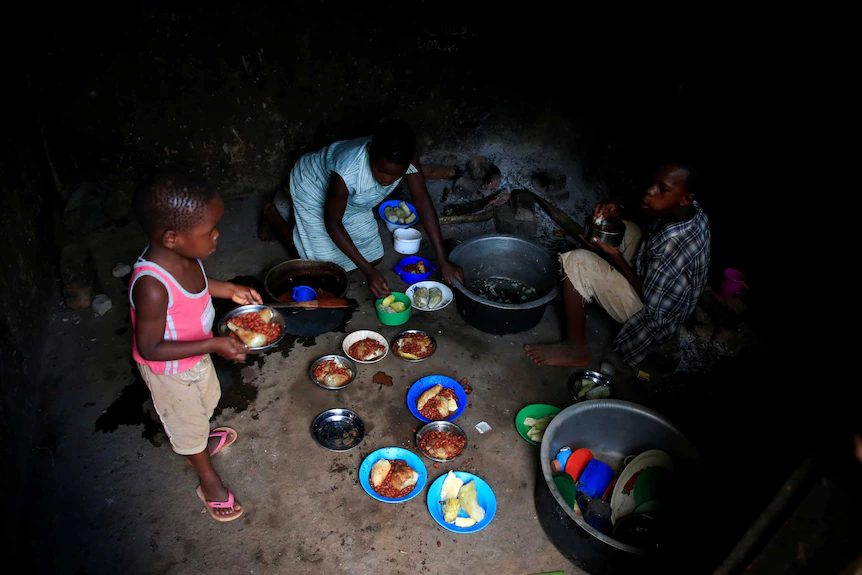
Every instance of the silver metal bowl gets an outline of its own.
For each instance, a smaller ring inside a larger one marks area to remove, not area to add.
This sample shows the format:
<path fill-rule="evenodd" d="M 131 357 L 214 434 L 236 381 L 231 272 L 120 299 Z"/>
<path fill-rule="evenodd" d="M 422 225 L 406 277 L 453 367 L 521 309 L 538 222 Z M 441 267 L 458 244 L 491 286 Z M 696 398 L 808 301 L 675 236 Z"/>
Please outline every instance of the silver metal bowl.
<path fill-rule="evenodd" d="M 668 420 L 658 413 L 640 405 L 615 399 L 600 399 L 575 403 L 559 413 L 546 428 L 540 450 L 540 476 L 536 493 L 536 509 L 539 522 L 548 537 L 564 556 L 590 572 L 623 572 L 618 567 L 623 563 L 629 567 L 643 564 L 645 550 L 621 542 L 594 529 L 567 503 L 554 482 L 551 462 L 563 446 L 588 448 L 595 458 L 609 465 L 612 469 L 621 470 L 626 456 L 652 449 L 660 449 L 670 456 L 679 479 L 674 499 L 681 507 L 703 500 L 704 494 L 713 493 L 716 488 L 710 477 L 709 471 L 693 444 Z M 673 529 L 672 545 L 661 556 L 665 561 L 657 572 L 664 572 L 668 558 L 677 561 L 681 552 L 685 558 L 688 549 L 704 549 L 703 536 L 714 537 L 719 524 L 708 521 L 699 523 L 700 529 L 691 529 L 691 523 L 680 521 L 664 525 Z M 691 565 L 686 564 L 686 568 L 672 572 L 692 573 Z M 611 571 L 604 570 L 610 565 Z"/>
<path fill-rule="evenodd" d="M 329 354 L 319 358 L 312 363 L 309 369 L 309 376 L 313 383 L 324 389 L 331 390 L 340 390 L 354 382 L 356 378 L 357 372 L 356 364 L 350 358 L 335 354 Z M 353 374 L 350 380 L 342 386 L 338 387 L 331 387 L 317 381 L 313 374 L 315 369 L 322 363 L 330 359 L 334 360 L 344 367 L 345 367 L 351 370 Z"/>
<path fill-rule="evenodd" d="M 588 216 L 584 228 L 584 237 L 589 242 L 595 237 L 601 242 L 611 246 L 618 247 L 622 244 L 626 229 L 625 224 L 619 218 L 609 218 L 606 224 L 600 227 L 596 226 L 591 216 Z"/>
<path fill-rule="evenodd" d="M 450 462 L 458 458 L 467 450 L 469 443 L 463 429 L 451 422 L 447 421 L 433 421 L 426 424 L 417 431 L 415 439 L 416 445 L 423 456 L 437 462 Z M 441 459 L 433 457 L 424 452 L 421 447 L 421 439 L 429 431 L 440 431 L 454 434 L 465 438 L 465 443 L 464 448 L 460 454 L 450 459 Z"/>
<path fill-rule="evenodd" d="M 404 361 L 411 362 L 419 362 L 429 358 L 436 352 L 437 346 L 437 342 L 433 336 L 425 331 L 421 330 L 405 330 L 396 335 L 392 340 L 390 347 L 396 357 Z M 432 350 L 426 357 L 418 359 L 411 359 L 403 357 L 399 354 L 395 346 L 397 340 L 406 334 L 423 334 L 428 336 L 432 346 Z"/>
<path fill-rule="evenodd" d="M 365 436 L 365 426 L 363 421 L 355 412 L 345 409 L 336 408 L 325 411 L 317 416 L 313 421 L 311 427 L 311 434 L 316 443 L 325 449 L 336 452 L 348 451 L 360 445 Z"/>
<path fill-rule="evenodd" d="M 581 389 L 581 381 L 584 379 L 589 379 L 595 382 L 597 386 L 606 386 L 612 394 L 608 397 L 613 397 L 613 388 L 608 378 L 604 375 L 598 372 L 590 370 L 580 370 L 571 374 L 568 381 L 568 389 L 572 397 L 576 401 L 585 401 L 585 398 L 578 398 L 578 394 Z"/>
<path fill-rule="evenodd" d="M 227 325 L 231 320 L 239 316 L 247 313 L 258 312 L 264 309 L 270 309 L 273 314 L 272 322 L 280 325 L 282 329 L 280 337 L 272 343 L 265 346 L 248 348 L 249 353 L 259 353 L 267 351 L 278 345 L 285 336 L 285 322 L 284 317 L 278 310 L 265 305 L 253 304 L 238 307 L 230 311 L 223 316 L 218 326 L 218 336 L 230 336 L 231 332 Z"/>

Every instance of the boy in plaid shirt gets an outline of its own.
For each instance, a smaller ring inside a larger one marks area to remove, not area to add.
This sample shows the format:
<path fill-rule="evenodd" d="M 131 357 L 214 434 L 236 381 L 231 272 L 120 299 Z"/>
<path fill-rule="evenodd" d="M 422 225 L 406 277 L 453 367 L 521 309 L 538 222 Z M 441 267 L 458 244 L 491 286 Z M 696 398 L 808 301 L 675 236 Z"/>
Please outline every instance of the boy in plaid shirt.
<path fill-rule="evenodd" d="M 671 162 L 661 167 L 641 201 L 640 210 L 652 220 L 643 233 L 634 222 L 626 221 L 626 235 L 619 248 L 594 240 L 590 242 L 580 237 L 591 249 L 574 250 L 560 255 L 564 276 L 564 295 L 567 330 L 567 341 L 557 344 L 525 346 L 526 353 L 536 364 L 575 367 L 588 365 L 592 359 L 585 332 L 586 304 L 594 299 L 623 327 L 616 339 L 616 346 L 628 364 L 634 366 L 641 362 L 648 352 L 672 337 L 694 310 L 706 283 L 710 257 L 710 229 L 706 214 L 695 200 L 696 171 L 691 167 Z M 621 205 L 613 200 L 596 204 L 592 218 L 620 217 Z"/>

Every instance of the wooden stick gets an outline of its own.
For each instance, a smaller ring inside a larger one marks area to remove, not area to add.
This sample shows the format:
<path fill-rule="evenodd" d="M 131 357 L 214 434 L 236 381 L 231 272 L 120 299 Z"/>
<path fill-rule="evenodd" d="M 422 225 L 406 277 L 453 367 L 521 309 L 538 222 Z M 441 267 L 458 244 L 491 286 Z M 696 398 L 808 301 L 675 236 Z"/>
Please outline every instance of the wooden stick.
<path fill-rule="evenodd" d="M 448 206 L 443 210 L 443 216 L 455 216 L 472 214 L 483 208 L 498 196 L 502 190 L 498 190 L 498 191 L 478 199 Z"/>
<path fill-rule="evenodd" d="M 577 223 L 563 211 L 548 201 L 532 192 L 528 191 L 534 198 L 539 206 L 547 213 L 549 217 L 574 239 L 579 240 L 579 235 L 584 233 L 583 227 Z"/>
<path fill-rule="evenodd" d="M 459 170 L 454 166 L 449 166 L 429 164 L 422 164 L 422 173 L 426 179 L 434 179 L 455 180 L 459 175 Z"/>
<path fill-rule="evenodd" d="M 356 306 L 358 302 L 340 298 L 328 298 L 320 300 L 313 300 L 302 302 L 268 303 L 264 304 L 275 309 L 294 309 L 298 310 L 321 309 L 330 309 L 347 308 Z"/>
<path fill-rule="evenodd" d="M 475 223 L 487 221 L 493 219 L 493 211 L 488 211 L 475 214 L 452 216 L 441 216 L 438 218 L 441 225 L 445 225 L 469 223 Z"/>

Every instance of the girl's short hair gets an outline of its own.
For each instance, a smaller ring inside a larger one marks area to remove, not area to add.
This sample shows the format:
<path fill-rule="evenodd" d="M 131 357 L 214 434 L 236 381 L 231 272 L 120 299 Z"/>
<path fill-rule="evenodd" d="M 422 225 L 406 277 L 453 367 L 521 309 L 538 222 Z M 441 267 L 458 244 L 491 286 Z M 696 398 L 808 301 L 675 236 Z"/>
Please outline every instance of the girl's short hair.
<path fill-rule="evenodd" d="M 371 143 L 371 154 L 374 158 L 388 161 L 400 165 L 408 165 L 412 160 L 416 149 L 415 134 L 407 122 L 397 119 L 386 119 L 374 132 Z"/>

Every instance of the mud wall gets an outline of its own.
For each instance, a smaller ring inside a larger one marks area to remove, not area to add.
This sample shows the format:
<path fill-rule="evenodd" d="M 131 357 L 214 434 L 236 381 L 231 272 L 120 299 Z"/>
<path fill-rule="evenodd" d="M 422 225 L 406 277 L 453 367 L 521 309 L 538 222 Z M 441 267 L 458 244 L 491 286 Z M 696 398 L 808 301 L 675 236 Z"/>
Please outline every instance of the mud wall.
<path fill-rule="evenodd" d="M 3 527 L 2 545 L 13 549 L 22 502 L 19 490 L 26 480 L 26 462 L 33 445 L 34 424 L 37 420 L 41 393 L 40 375 L 47 324 L 58 299 L 57 262 L 60 253 L 54 241 L 55 211 L 59 203 L 46 161 L 35 115 L 26 97 L 13 96 L 9 105 L 19 113 L 8 115 L 3 134 L 3 155 L 0 159 L 0 196 L 2 203 L 0 210 L 0 340 L 0 459 L 3 463 L 0 484 L 8 514 Z"/>
<path fill-rule="evenodd" d="M 763 124 L 762 70 L 737 37 L 734 44 L 713 52 L 704 30 L 690 22 L 666 20 L 659 27 L 633 31 L 611 27 L 571 5 L 514 10 L 483 4 L 407 0 L 346 8 L 340 3 L 307 0 L 269 6 L 115 7 L 110 11 L 64 6 L 38 22 L 29 41 L 29 78 L 64 197 L 79 183 L 97 181 L 116 191 L 119 217 L 123 217 L 133 187 L 145 172 L 165 163 L 181 164 L 208 176 L 227 197 L 270 193 L 284 181 L 293 158 L 334 141 L 369 134 L 382 118 L 395 115 L 410 120 L 419 135 L 420 156 L 427 162 L 463 164 L 471 157 L 484 154 L 500 166 L 510 185 L 529 188 L 536 169 L 556 169 L 566 174 L 569 199 L 561 206 L 580 220 L 599 198 L 642 190 L 660 158 L 681 155 L 702 165 L 713 226 L 715 269 L 734 266 L 758 278 L 760 264 L 739 236 L 740 203 L 769 202 L 750 177 L 767 131 Z"/>
<path fill-rule="evenodd" d="M 166 163 L 184 164 L 210 177 L 227 196 L 269 192 L 283 181 L 290 159 L 331 142 L 370 133 L 382 118 L 395 115 L 410 120 L 419 134 L 422 157 L 460 162 L 480 152 L 524 158 L 565 169 L 575 196 L 590 198 L 631 183 L 631 158 L 644 161 L 643 144 L 655 152 L 679 133 L 675 128 L 652 129 L 658 116 L 677 105 L 679 84 L 689 72 L 684 66 L 659 74 L 632 52 L 619 57 L 577 32 L 586 25 L 545 13 L 500 14 L 486 6 L 466 8 L 453 3 L 381 2 L 371 8 L 346 11 L 339 4 L 304 1 L 257 8 L 239 6 L 174 9 L 121 9 L 110 18 L 122 26 L 106 26 L 104 15 L 70 12 L 61 26 L 57 26 L 31 74 L 61 178 L 67 187 L 88 179 L 104 180 L 125 194 L 147 169 Z"/>

